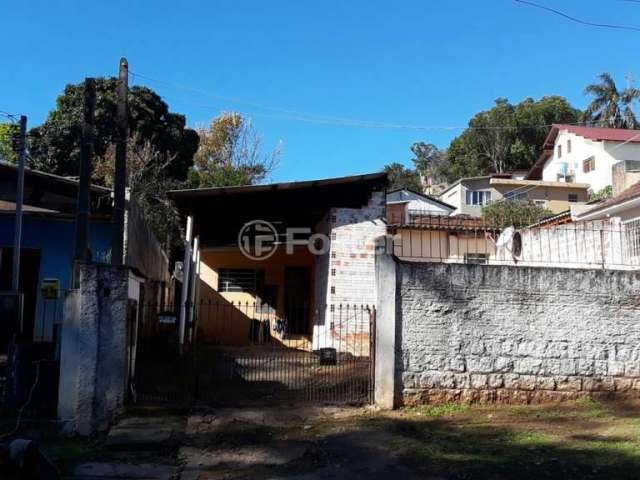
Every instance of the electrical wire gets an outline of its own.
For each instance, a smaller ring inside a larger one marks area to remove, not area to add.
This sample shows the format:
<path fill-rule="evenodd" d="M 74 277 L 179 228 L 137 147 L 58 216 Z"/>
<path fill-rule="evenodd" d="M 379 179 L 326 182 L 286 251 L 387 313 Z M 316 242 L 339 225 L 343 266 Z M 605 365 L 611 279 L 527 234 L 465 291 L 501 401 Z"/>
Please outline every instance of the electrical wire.
<path fill-rule="evenodd" d="M 612 29 L 633 31 L 640 32 L 640 27 L 601 23 L 592 22 L 580 19 L 567 14 L 559 10 L 527 0 L 514 0 L 514 2 L 526 5 L 547 11 L 576 23 L 587 26 Z"/>
<path fill-rule="evenodd" d="M 241 105 L 246 105 L 259 110 L 264 110 L 273 113 L 269 114 L 258 112 L 240 112 L 251 115 L 292 120 L 302 122 L 351 127 L 386 129 L 394 129 L 428 131 L 442 130 L 446 131 L 463 130 L 469 129 L 474 130 L 506 130 L 551 128 L 553 124 L 537 124 L 512 126 L 496 125 L 473 126 L 469 125 L 459 126 L 433 125 L 424 125 L 383 122 L 332 116 L 319 115 L 302 112 L 250 102 L 240 99 L 226 97 L 200 89 L 151 77 L 147 75 L 129 71 L 129 75 L 152 82 L 225 102 Z M 220 109 L 220 105 L 212 105 L 180 101 L 197 107 L 211 109 Z M 573 125 L 586 125 L 590 122 L 574 122 L 566 124 Z"/>

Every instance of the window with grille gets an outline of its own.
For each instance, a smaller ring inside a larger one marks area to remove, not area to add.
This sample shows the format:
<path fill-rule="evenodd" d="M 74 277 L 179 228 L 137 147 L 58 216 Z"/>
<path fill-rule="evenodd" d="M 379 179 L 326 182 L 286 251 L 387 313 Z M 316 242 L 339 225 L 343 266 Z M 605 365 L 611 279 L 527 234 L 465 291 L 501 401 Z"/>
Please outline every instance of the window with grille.
<path fill-rule="evenodd" d="M 240 292 L 257 293 L 264 285 L 264 281 L 265 275 L 264 270 L 248 269 L 223 268 L 219 270 L 219 292 Z"/>
<path fill-rule="evenodd" d="M 574 193 L 570 193 L 569 195 L 568 193 L 568 200 L 570 203 L 574 203 L 578 202 L 578 195 Z"/>
<path fill-rule="evenodd" d="M 558 145 L 557 148 L 557 157 L 560 158 L 562 157 L 562 145 Z"/>
<path fill-rule="evenodd" d="M 567 154 L 570 154 L 571 153 L 571 149 L 572 145 L 571 144 L 571 140 L 569 140 L 571 139 L 567 140 Z"/>

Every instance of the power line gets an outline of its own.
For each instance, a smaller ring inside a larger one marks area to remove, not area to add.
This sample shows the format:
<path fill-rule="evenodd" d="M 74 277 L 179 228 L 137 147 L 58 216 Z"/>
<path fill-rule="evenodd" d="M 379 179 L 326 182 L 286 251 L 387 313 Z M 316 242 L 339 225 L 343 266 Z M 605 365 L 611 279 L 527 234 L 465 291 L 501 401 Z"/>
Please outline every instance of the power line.
<path fill-rule="evenodd" d="M 13 122 L 18 122 L 19 120 L 19 115 L 12 114 L 5 111 L 0 110 L 0 116 L 2 116 L 9 119 Z"/>
<path fill-rule="evenodd" d="M 475 130 L 506 130 L 527 129 L 543 129 L 551 128 L 553 124 L 537 124 L 512 126 L 496 125 L 473 126 L 469 125 L 459 126 L 433 125 L 423 125 L 396 123 L 383 122 L 331 116 L 317 115 L 250 102 L 241 99 L 224 97 L 214 93 L 180 84 L 156 79 L 149 76 L 129 71 L 129 75 L 177 89 L 231 103 L 250 106 L 257 109 L 273 113 L 254 112 L 240 112 L 252 116 L 258 116 L 283 119 L 309 123 L 363 128 L 396 129 L 427 131 L 440 130 L 449 131 L 470 129 Z M 213 109 L 220 109 L 220 106 L 189 102 L 179 101 L 200 108 Z M 574 125 L 586 125 L 590 122 L 574 122 L 565 124 Z"/>
<path fill-rule="evenodd" d="M 613 29 L 635 31 L 640 32 L 640 27 L 619 25 L 613 24 L 597 23 L 584 20 L 574 17 L 556 9 L 526 0 L 514 0 L 514 2 L 541 9 L 562 17 L 576 23 L 588 26 Z"/>

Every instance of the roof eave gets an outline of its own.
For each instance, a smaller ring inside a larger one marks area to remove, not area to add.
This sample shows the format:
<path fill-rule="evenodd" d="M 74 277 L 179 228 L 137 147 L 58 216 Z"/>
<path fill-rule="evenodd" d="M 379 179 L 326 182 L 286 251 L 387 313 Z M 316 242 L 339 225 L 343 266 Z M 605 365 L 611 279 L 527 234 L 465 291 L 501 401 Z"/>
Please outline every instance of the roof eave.
<path fill-rule="evenodd" d="M 597 207 L 575 216 L 577 220 L 596 220 L 603 217 L 608 217 L 612 215 L 630 209 L 628 208 L 640 207 L 640 195 L 616 204 L 603 207 Z"/>

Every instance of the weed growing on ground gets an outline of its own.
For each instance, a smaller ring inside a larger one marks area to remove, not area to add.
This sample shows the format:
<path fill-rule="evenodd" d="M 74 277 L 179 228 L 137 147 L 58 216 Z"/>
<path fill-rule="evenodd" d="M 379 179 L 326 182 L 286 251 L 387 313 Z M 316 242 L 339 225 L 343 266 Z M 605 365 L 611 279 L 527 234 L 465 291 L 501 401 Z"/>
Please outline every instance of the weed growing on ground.
<path fill-rule="evenodd" d="M 455 413 L 468 411 L 471 407 L 469 403 L 449 402 L 439 405 L 427 405 L 411 407 L 409 409 L 410 412 L 416 415 L 421 415 L 431 417 L 437 417 L 453 415 Z"/>

